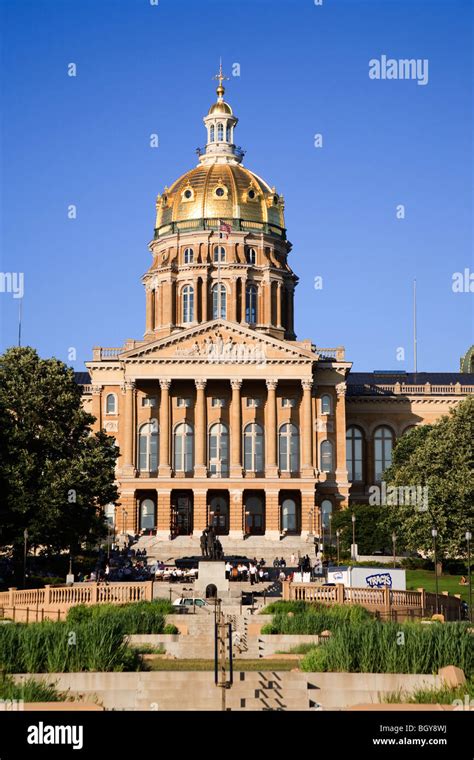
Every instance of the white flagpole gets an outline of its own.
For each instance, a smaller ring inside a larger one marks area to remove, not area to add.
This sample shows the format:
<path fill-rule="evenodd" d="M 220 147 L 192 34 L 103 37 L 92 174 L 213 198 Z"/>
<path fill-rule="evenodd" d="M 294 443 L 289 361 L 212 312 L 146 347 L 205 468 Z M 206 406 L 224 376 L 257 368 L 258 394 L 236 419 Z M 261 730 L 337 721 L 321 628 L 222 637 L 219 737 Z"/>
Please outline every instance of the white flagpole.
<path fill-rule="evenodd" d="M 414 372 L 416 376 L 417 370 L 417 324 L 416 301 L 416 278 L 413 282 L 413 338 L 414 360 Z"/>
<path fill-rule="evenodd" d="M 221 319 L 221 246 L 219 243 L 218 258 L 218 318 Z M 219 240 L 221 243 L 222 237 L 222 233 L 220 229 L 222 222 L 219 218 Z"/>

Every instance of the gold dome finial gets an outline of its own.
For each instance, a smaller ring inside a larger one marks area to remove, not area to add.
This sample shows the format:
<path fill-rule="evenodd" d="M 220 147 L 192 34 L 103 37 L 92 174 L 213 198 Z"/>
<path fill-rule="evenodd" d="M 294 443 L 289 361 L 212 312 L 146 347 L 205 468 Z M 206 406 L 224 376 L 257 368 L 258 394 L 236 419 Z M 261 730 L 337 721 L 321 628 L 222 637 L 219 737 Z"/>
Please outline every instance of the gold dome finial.
<path fill-rule="evenodd" d="M 220 62 L 219 73 L 212 78 L 219 81 L 219 84 L 216 90 L 218 97 L 218 102 L 222 102 L 224 93 L 225 93 L 225 89 L 221 83 L 225 80 L 229 80 L 228 76 L 223 75 L 222 68 L 222 60 L 220 57 Z"/>

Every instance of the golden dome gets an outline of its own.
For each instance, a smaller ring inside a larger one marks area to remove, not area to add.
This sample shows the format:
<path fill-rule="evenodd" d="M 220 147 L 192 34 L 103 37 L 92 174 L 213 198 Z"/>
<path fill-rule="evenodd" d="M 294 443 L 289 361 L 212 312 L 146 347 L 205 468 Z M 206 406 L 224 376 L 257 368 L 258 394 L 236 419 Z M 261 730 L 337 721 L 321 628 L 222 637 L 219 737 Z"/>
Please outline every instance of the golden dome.
<path fill-rule="evenodd" d="M 233 113 L 232 109 L 230 105 L 224 101 L 218 101 L 211 106 L 208 112 L 208 115 L 215 114 L 227 114 L 232 115 Z"/>
<path fill-rule="evenodd" d="M 238 219 L 249 222 L 265 223 L 284 228 L 283 198 L 261 178 L 238 163 L 214 163 L 200 165 L 185 173 L 157 197 L 156 229 L 174 222 L 202 219 Z"/>

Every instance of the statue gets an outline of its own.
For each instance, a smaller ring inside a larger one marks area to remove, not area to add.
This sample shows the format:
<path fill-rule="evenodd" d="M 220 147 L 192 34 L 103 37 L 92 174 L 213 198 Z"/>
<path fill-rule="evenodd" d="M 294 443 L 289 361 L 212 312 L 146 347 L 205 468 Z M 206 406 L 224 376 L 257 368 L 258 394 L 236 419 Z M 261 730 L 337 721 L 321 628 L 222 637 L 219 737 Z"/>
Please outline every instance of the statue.
<path fill-rule="evenodd" d="M 216 559 L 215 558 L 215 534 L 213 526 L 209 527 L 207 532 L 206 541 L 207 557 L 212 560 Z"/>
<path fill-rule="evenodd" d="M 200 537 L 200 543 L 201 553 L 202 557 L 206 558 L 208 557 L 207 536 L 207 529 L 204 529 Z"/>

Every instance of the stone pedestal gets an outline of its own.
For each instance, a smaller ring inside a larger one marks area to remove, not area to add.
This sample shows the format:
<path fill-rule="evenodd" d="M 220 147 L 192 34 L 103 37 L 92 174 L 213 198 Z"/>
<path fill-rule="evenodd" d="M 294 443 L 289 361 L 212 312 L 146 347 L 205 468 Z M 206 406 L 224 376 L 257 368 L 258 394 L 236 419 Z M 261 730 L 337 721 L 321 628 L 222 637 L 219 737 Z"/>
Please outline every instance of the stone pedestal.
<path fill-rule="evenodd" d="M 225 577 L 225 562 L 221 561 L 200 561 L 198 567 L 198 578 L 195 583 L 195 588 L 204 598 L 206 595 L 206 588 L 211 585 L 215 586 L 217 590 L 217 596 L 223 596 L 227 597 L 229 593 L 229 581 Z"/>

